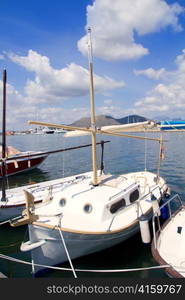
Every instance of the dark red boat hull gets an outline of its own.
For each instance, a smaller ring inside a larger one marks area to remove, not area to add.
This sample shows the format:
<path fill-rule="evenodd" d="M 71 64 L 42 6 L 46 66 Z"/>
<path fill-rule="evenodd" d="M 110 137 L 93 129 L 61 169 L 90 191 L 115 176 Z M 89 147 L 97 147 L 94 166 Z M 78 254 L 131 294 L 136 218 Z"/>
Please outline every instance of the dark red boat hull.
<path fill-rule="evenodd" d="M 39 156 L 27 158 L 22 159 L 10 160 L 6 162 L 6 175 L 8 176 L 13 175 L 15 174 L 24 172 L 37 167 L 44 161 L 47 156 L 48 155 L 41 155 L 43 156 Z M 0 179 L 2 176 L 2 168 L 0 164 Z"/>

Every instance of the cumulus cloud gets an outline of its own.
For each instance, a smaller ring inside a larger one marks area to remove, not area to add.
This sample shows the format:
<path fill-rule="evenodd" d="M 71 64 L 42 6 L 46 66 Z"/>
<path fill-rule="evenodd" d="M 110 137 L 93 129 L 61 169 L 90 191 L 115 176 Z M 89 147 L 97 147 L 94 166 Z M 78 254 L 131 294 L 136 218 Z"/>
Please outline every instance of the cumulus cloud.
<path fill-rule="evenodd" d="M 145 97 L 136 101 L 135 106 L 135 111 L 145 114 L 149 116 L 154 116 L 162 112 L 174 118 L 177 117 L 182 117 L 185 113 L 185 84 L 184 86 L 185 78 L 185 48 L 180 55 L 178 55 L 175 61 L 176 63 L 176 69 L 172 71 L 167 72 L 164 80 L 158 84 L 150 91 L 149 91 Z"/>
<path fill-rule="evenodd" d="M 104 101 L 104 105 L 105 104 L 109 105 L 113 103 L 113 100 L 111 99 L 105 99 Z"/>
<path fill-rule="evenodd" d="M 6 94 L 7 94 L 6 115 L 6 121 L 8 128 L 12 128 L 13 124 L 16 124 L 16 120 L 17 122 L 19 118 L 18 115 L 20 112 L 20 111 L 24 106 L 24 98 L 11 84 L 7 83 Z M 1 79 L 0 82 L 0 114 L 2 117 L 2 103 L 3 87 L 3 83 Z M 3 124 L 0 124 L 0 128 L 1 126 Z"/>
<path fill-rule="evenodd" d="M 166 72 L 165 68 L 162 68 L 158 70 L 156 70 L 152 68 L 147 68 L 149 69 L 141 70 L 134 70 L 134 74 L 137 75 L 143 75 L 151 79 L 157 80 L 165 78 L 167 76 L 167 72 Z"/>
<path fill-rule="evenodd" d="M 54 69 L 51 65 L 48 57 L 41 55 L 35 51 L 29 49 L 28 56 L 20 56 L 12 53 L 8 54 L 9 58 L 15 63 L 20 65 L 28 71 L 35 73 L 35 80 L 28 80 L 25 87 L 25 95 L 29 98 L 29 102 L 33 102 L 48 103 L 52 100 L 52 103 L 58 103 L 65 99 L 72 97 L 78 97 L 86 95 L 89 93 L 89 71 L 83 67 L 74 63 L 69 64 L 69 65 L 62 69 Z M 104 93 L 109 90 L 120 88 L 124 87 L 124 81 L 116 81 L 110 77 L 104 76 L 104 77 L 94 74 L 94 83 L 95 89 L 97 93 Z"/>
<path fill-rule="evenodd" d="M 137 59 L 149 53 L 149 50 L 142 45 L 136 42 L 135 37 L 135 31 L 139 35 L 144 35 L 149 33 L 158 31 L 170 25 L 175 31 L 181 31 L 182 27 L 178 22 L 178 16 L 185 10 L 177 3 L 170 5 L 165 0 L 118 0 L 114 1 L 110 0 L 95 0 L 92 5 L 87 6 L 87 27 L 91 27 L 93 31 L 93 51 L 96 56 L 106 60 L 114 61 L 115 60 L 120 60 Z M 87 37 L 86 35 L 78 41 L 78 49 L 86 56 L 87 48 Z"/>
<path fill-rule="evenodd" d="M 82 107 L 82 108 L 67 109 L 60 106 L 53 106 L 52 103 L 47 105 L 38 105 L 35 103 L 30 103 L 25 95 L 20 94 L 13 86 L 7 83 L 7 98 L 6 121 L 7 129 L 15 130 L 19 129 L 20 130 L 24 128 L 29 128 L 30 126 L 27 121 L 30 120 L 37 120 L 45 122 L 49 121 L 55 123 L 63 123 L 68 124 L 72 122 L 80 117 L 86 116 L 90 113 L 86 108 Z M 2 104 L 3 84 L 2 80 L 0 80 L 0 115 L 2 115 Z M 0 125 L 0 132 L 1 130 L 1 124 Z"/>
<path fill-rule="evenodd" d="M 97 108 L 97 110 L 98 114 L 103 115 L 113 115 L 115 118 L 118 114 L 119 116 L 120 111 L 121 110 L 117 107 L 113 105 L 103 105 L 105 106 L 101 106 Z"/>
<path fill-rule="evenodd" d="M 52 106 L 54 107 L 41 107 L 37 115 L 37 119 L 40 121 L 46 122 L 49 120 L 50 123 L 55 123 L 59 124 L 60 123 L 65 124 L 69 124 L 73 122 L 78 119 L 82 117 L 86 117 L 89 116 L 89 112 L 86 107 L 75 108 L 69 109 L 71 108 L 64 108 L 60 106 L 56 107 Z M 33 114 L 32 116 L 28 119 L 33 119 Z"/>
<path fill-rule="evenodd" d="M 70 99 L 79 99 L 79 98 L 89 94 L 89 71 L 83 67 L 74 63 L 72 63 L 61 69 L 57 69 L 53 68 L 48 57 L 41 55 L 35 51 L 29 50 L 27 56 L 22 56 L 12 53 L 7 53 L 4 55 L 8 56 L 11 61 L 21 66 L 30 72 L 34 73 L 34 79 L 28 79 L 24 87 L 24 91 L 20 93 L 11 85 L 7 83 L 7 125 L 12 129 L 19 124 L 24 127 L 26 126 L 29 119 L 37 119 L 42 121 L 59 122 L 69 123 L 80 117 L 87 116 L 88 113 L 86 108 L 66 109 L 60 107 L 63 100 Z M 94 84 L 96 93 L 105 94 L 113 89 L 119 88 L 123 88 L 125 84 L 123 81 L 118 81 L 106 76 L 100 76 L 94 73 Z M 0 79 L 0 92 L 2 96 L 2 82 Z"/>

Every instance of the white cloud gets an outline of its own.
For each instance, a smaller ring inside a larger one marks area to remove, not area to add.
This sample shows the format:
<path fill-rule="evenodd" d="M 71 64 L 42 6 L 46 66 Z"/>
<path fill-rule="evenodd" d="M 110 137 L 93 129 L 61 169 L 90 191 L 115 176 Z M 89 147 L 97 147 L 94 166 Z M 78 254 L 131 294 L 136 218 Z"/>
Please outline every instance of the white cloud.
<path fill-rule="evenodd" d="M 105 101 L 104 99 L 104 104 L 105 104 L 109 105 L 113 103 L 113 100 L 111 99 L 106 99 Z"/>
<path fill-rule="evenodd" d="M 176 3 L 169 5 L 165 0 L 118 0 L 114 1 L 110 0 L 95 0 L 92 5 L 87 6 L 87 27 L 91 26 L 93 33 L 93 51 L 96 56 L 106 60 L 119 60 L 136 59 L 148 54 L 149 53 L 148 49 L 139 44 L 135 40 L 135 32 L 142 35 L 158 31 L 168 26 L 172 26 L 175 31 L 179 31 L 183 29 L 178 22 L 178 17 L 184 10 L 180 5 Z M 87 49 L 87 36 L 83 36 L 78 42 L 78 47 L 81 52 L 86 55 Z"/>
<path fill-rule="evenodd" d="M 78 97 L 86 95 L 89 93 L 89 71 L 81 66 L 74 63 L 69 64 L 66 68 L 60 69 L 54 69 L 50 64 L 49 58 L 41 55 L 35 51 L 29 49 L 28 56 L 19 56 L 12 53 L 8 55 L 11 60 L 17 64 L 21 65 L 27 70 L 35 73 L 35 80 L 28 80 L 25 87 L 25 93 L 30 102 L 35 103 L 39 101 L 41 103 L 57 103 L 61 102 L 61 100 L 73 97 Z M 103 77 L 94 74 L 94 79 L 95 91 L 98 93 L 104 93 L 110 90 L 117 88 L 121 88 L 125 85 L 123 81 L 116 81 L 113 79 L 105 76 Z"/>
<path fill-rule="evenodd" d="M 165 78 L 166 74 L 167 76 L 165 68 L 162 68 L 158 70 L 154 70 L 153 68 L 147 68 L 149 69 L 141 70 L 134 70 L 134 74 L 137 75 L 144 75 L 149 78 L 152 79 L 157 80 Z"/>
<path fill-rule="evenodd" d="M 0 54 L 0 60 L 3 60 L 4 59 L 4 55 Z"/>
<path fill-rule="evenodd" d="M 174 118 L 177 117 L 184 117 L 185 113 L 185 84 L 184 86 L 185 78 L 185 48 L 181 55 L 177 56 L 176 61 L 175 59 L 177 68 L 173 71 L 166 72 L 164 80 L 158 84 L 150 91 L 149 91 L 145 97 L 136 101 L 135 106 L 135 110 L 138 113 L 142 113 L 148 116 L 153 116 L 157 115 L 162 112 Z"/>
<path fill-rule="evenodd" d="M 49 120 L 50 123 L 65 124 L 69 124 L 79 119 L 79 118 L 89 116 L 89 111 L 85 108 L 81 107 L 81 108 L 68 109 L 60 107 L 52 106 L 54 107 L 42 107 L 39 111 L 37 115 L 37 118 L 39 121 L 46 122 Z M 33 114 L 32 116 L 30 119 L 34 120 L 33 119 Z M 35 121 L 35 116 L 34 119 Z"/>
<path fill-rule="evenodd" d="M 86 108 L 82 107 L 81 108 L 69 109 L 63 108 L 60 106 L 53 106 L 52 104 L 48 105 L 40 106 L 35 103 L 30 103 L 28 98 L 22 95 L 11 85 L 7 83 L 6 116 L 6 125 L 7 129 L 15 130 L 19 129 L 20 130 L 31 127 L 28 124 L 28 120 L 36 120 L 45 122 L 62 123 L 68 124 L 73 122 L 74 120 L 78 119 L 83 116 L 87 116 L 89 113 Z M 0 79 L 0 114 L 2 117 L 2 99 L 3 83 Z M 0 125 L 0 132 L 1 130 L 1 124 Z"/>
<path fill-rule="evenodd" d="M 11 129 L 13 124 L 17 124 L 17 123 L 19 119 L 19 115 L 21 112 L 21 111 L 25 106 L 25 102 L 24 98 L 13 86 L 8 83 L 7 82 L 6 91 L 6 120 L 7 128 Z M 3 83 L 0 79 L 0 116 L 2 116 L 2 103 L 3 87 Z M 28 110 L 30 107 L 31 106 L 28 106 Z M 1 125 L 0 123 L 0 129 L 1 127 L 2 123 Z M 25 117 L 24 113 L 23 116 Z"/>
<path fill-rule="evenodd" d="M 101 106 L 97 108 L 97 114 L 100 115 L 98 114 L 103 115 L 110 115 L 116 117 L 118 113 L 119 115 L 120 111 L 121 110 L 117 109 L 119 108 L 113 105 L 103 105 L 105 106 Z"/>
<path fill-rule="evenodd" d="M 11 129 L 28 127 L 27 122 L 30 119 L 35 120 L 48 121 L 56 123 L 61 122 L 68 124 L 88 114 L 87 109 L 78 107 L 75 109 L 71 109 L 61 108 L 61 104 L 64 100 L 82 97 L 86 95 L 89 96 L 89 71 L 81 66 L 74 63 L 70 64 L 64 68 L 60 69 L 55 69 L 51 66 L 49 58 L 41 55 L 35 51 L 29 49 L 28 56 L 20 56 L 12 53 L 10 54 L 4 54 L 7 56 L 15 63 L 25 68 L 26 70 L 35 74 L 34 80 L 28 79 L 24 88 L 24 93 L 20 93 L 11 85 L 7 83 L 7 126 Z M 124 81 L 116 81 L 109 77 L 94 74 L 94 83 L 96 93 L 105 94 L 113 89 L 124 87 Z M 2 94 L 2 82 L 0 79 L 0 99 Z M 89 104 L 87 99 L 87 106 L 89 109 Z"/>

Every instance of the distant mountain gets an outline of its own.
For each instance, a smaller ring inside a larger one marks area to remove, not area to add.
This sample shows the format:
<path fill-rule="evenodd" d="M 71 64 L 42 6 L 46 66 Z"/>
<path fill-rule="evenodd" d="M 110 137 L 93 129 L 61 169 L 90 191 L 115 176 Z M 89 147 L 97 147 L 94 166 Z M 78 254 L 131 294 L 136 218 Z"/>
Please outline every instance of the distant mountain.
<path fill-rule="evenodd" d="M 136 115 L 130 115 L 119 119 L 115 119 L 121 124 L 134 123 L 139 122 L 143 122 L 148 120 L 148 119 L 142 116 Z"/>
<path fill-rule="evenodd" d="M 117 119 L 112 117 L 113 116 L 102 115 L 100 115 L 96 117 L 96 126 L 98 127 L 112 125 L 117 125 L 130 123 L 141 122 L 148 120 L 147 118 L 137 115 L 131 115 L 121 118 Z M 90 127 L 90 117 L 84 117 L 86 118 L 82 118 L 70 124 L 70 126 L 83 127 Z"/>
<path fill-rule="evenodd" d="M 114 118 L 110 116 L 100 115 L 96 117 L 96 123 L 97 127 L 105 126 L 110 125 L 119 125 L 120 123 Z M 91 124 L 90 117 L 86 117 L 82 118 L 78 120 L 71 124 L 70 124 L 71 126 L 84 127 L 90 127 Z"/>

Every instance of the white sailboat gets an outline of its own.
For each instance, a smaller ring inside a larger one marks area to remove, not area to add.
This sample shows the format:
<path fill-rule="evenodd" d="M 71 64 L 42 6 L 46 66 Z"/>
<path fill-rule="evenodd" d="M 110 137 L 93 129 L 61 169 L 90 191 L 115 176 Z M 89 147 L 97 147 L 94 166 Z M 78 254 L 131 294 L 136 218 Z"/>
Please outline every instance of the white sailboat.
<path fill-rule="evenodd" d="M 109 174 L 105 174 L 97 170 L 96 153 L 96 137 L 97 133 L 101 134 L 142 139 L 146 139 L 146 137 L 128 135 L 110 129 L 97 129 L 95 124 L 94 97 L 91 37 L 89 28 L 89 55 L 90 85 L 91 115 L 91 127 L 87 129 L 62 125 L 30 121 L 30 124 L 34 124 L 56 128 L 62 128 L 68 130 L 81 130 L 79 131 L 90 133 L 92 137 L 92 171 L 87 173 L 63 179 L 63 184 L 53 194 L 51 187 L 49 199 L 39 207 L 34 206 L 34 195 L 26 188 L 25 195 L 27 206 L 22 218 L 11 223 L 12 226 L 16 226 L 28 224 L 29 234 L 29 241 L 21 243 L 21 251 L 30 251 L 32 259 L 32 270 L 34 274 L 49 266 L 57 265 L 68 260 L 72 266 L 72 259 L 102 250 L 122 242 L 135 234 L 140 228 L 139 223 L 151 218 L 153 213 L 158 207 L 158 203 L 165 194 L 168 188 L 164 179 L 157 174 L 146 171 L 128 173 L 119 175 Z M 149 242 L 148 230 L 145 226 L 145 232 L 142 232 L 145 242 Z M 160 143 L 161 139 L 154 139 L 150 138 L 150 140 L 156 140 Z"/>

